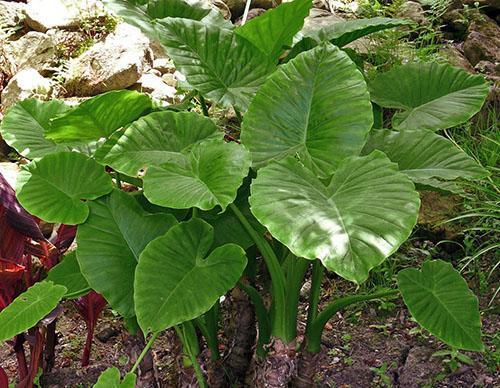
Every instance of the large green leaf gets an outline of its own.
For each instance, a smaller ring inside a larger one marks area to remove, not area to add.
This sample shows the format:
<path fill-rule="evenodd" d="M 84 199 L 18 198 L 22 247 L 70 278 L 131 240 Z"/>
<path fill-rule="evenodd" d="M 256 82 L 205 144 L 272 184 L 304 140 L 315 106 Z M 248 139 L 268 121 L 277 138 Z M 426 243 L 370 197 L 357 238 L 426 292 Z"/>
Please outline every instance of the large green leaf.
<path fill-rule="evenodd" d="M 210 13 L 211 9 L 204 7 L 202 3 L 195 1 L 173 0 L 153 0 L 148 2 L 146 12 L 152 19 L 163 19 L 167 17 L 184 18 L 200 21 Z"/>
<path fill-rule="evenodd" d="M 93 160 L 81 154 L 74 152 L 61 152 L 47 155 L 40 159 L 32 162 L 25 166 L 18 176 L 16 187 L 17 198 L 23 207 L 29 212 L 45 221 L 50 222 L 69 224 L 78 224 L 84 222 L 88 215 L 88 203 L 81 201 L 95 199 L 108 193 L 112 190 L 112 182 L 110 176 L 106 174 L 103 167 Z"/>
<path fill-rule="evenodd" d="M 467 283 L 451 264 L 440 260 L 426 261 L 422 266 L 421 271 L 413 268 L 404 269 L 397 274 L 398 286 L 402 294 L 405 303 L 413 316 L 421 326 L 452 347 L 462 349 L 480 351 L 484 349 L 481 340 L 481 324 L 477 298 L 469 289 Z"/>
<path fill-rule="evenodd" d="M 106 369 L 100 376 L 93 388 L 135 388 L 136 384 L 136 378 L 137 376 L 133 373 L 127 373 L 122 382 L 120 372 L 116 367 Z"/>
<path fill-rule="evenodd" d="M 371 99 L 383 107 L 403 109 L 393 117 L 393 127 L 401 130 L 406 129 L 414 130 L 419 129 L 435 130 L 448 128 L 462 123 L 466 121 L 479 111 L 487 96 L 489 88 L 482 75 L 473 75 L 463 70 L 446 64 L 430 63 L 413 63 L 400 66 L 378 76 L 370 85 Z"/>
<path fill-rule="evenodd" d="M 115 130 L 137 119 L 152 107 L 152 103 L 149 97 L 145 95 L 134 91 L 126 90 L 108 92 L 89 99 L 83 102 L 73 109 L 52 120 L 50 127 L 46 132 L 46 137 L 60 143 L 80 143 L 107 137 L 112 134 Z"/>
<path fill-rule="evenodd" d="M 90 291 L 89 284 L 82 274 L 77 260 L 76 253 L 74 251 L 65 255 L 61 262 L 51 269 L 48 274 L 46 280 L 51 281 L 56 284 L 62 285 L 68 289 L 64 297 L 68 299 L 76 298 L 85 294 Z"/>
<path fill-rule="evenodd" d="M 294 158 L 290 157 L 262 168 L 252 184 L 250 203 L 252 212 L 261 223 L 266 226 L 273 236 L 287 246 L 295 255 L 309 259 L 319 258 L 327 268 L 347 279 L 359 283 L 367 279 L 369 270 L 378 265 L 398 248 L 408 237 L 417 219 L 419 204 L 419 197 L 408 177 L 397 170 L 397 165 L 389 161 L 385 155 L 377 150 L 365 157 L 355 157 L 347 159 L 341 164 L 327 186 Z"/>
<path fill-rule="evenodd" d="M 68 150 L 65 146 L 55 144 L 54 142 L 45 138 L 44 134 L 49 127 L 49 120 L 62 113 L 66 112 L 70 107 L 60 100 L 42 101 L 35 99 L 26 99 L 19 102 L 9 109 L 2 121 L 0 127 L 1 134 L 6 143 L 17 150 L 23 156 L 31 159 L 38 158 L 50 153 Z"/>
<path fill-rule="evenodd" d="M 151 166 L 158 166 L 170 160 L 182 157 L 178 154 L 187 152 L 193 145 L 207 138 L 217 138 L 222 139 L 223 134 L 211 120 L 192 112 L 182 112 L 164 111 L 149 114 L 132 123 L 109 151 L 103 160 L 104 163 L 123 173 L 134 176 L 141 170 Z"/>
<path fill-rule="evenodd" d="M 478 179 L 487 176 L 488 172 L 464 152 L 447 139 L 431 131 L 425 130 L 407 130 L 399 132 L 388 130 L 372 130 L 362 153 L 368 154 L 375 149 L 383 151 L 392 161 L 398 163 L 399 170 L 405 173 L 416 183 L 420 183 L 424 180 L 430 183 L 434 182 L 429 178 L 438 178 L 446 180 L 452 180 L 457 178 Z"/>
<path fill-rule="evenodd" d="M 284 48 L 291 45 L 294 36 L 302 27 L 312 5 L 312 0 L 295 0 L 288 3 L 283 3 L 276 8 L 268 11 L 261 15 L 250 20 L 245 24 L 235 29 L 235 33 L 245 38 L 252 43 L 264 53 L 272 59 L 277 60 Z"/>
<path fill-rule="evenodd" d="M 307 31 L 304 35 L 315 39 L 319 42 L 327 40 L 339 47 L 342 47 L 364 36 L 380 31 L 404 25 L 409 25 L 414 23 L 408 20 L 379 17 L 367 19 L 354 19 L 331 24 L 319 30 L 311 30 L 308 34 Z"/>
<path fill-rule="evenodd" d="M 205 23 L 213 23 L 225 28 L 233 28 L 232 23 L 225 20 L 217 10 L 208 8 L 202 3 L 197 1 L 171 0 L 157 0 L 147 1 L 145 5 L 138 5 L 126 0 L 104 0 L 105 5 L 116 15 L 123 19 L 126 22 L 139 28 L 153 40 L 158 40 L 162 34 L 162 27 L 157 23 L 157 19 L 162 19 L 167 17 L 171 17 L 191 19 L 201 21 Z"/>
<path fill-rule="evenodd" d="M 179 209 L 195 207 L 204 210 L 209 210 L 219 205 L 224 212 L 227 205 L 234 201 L 237 191 L 248 172 L 250 165 L 250 154 L 244 147 L 236 143 L 226 143 L 220 140 L 207 140 L 193 146 L 189 154 L 166 163 L 159 167 L 153 166 L 149 168 L 144 178 L 144 193 L 150 202 L 161 206 Z"/>
<path fill-rule="evenodd" d="M 111 194 L 91 204 L 89 217 L 85 223 L 79 226 L 77 234 L 77 258 L 83 274 L 92 288 L 103 295 L 110 305 L 124 317 L 130 317 L 135 314 L 133 300 L 133 288 L 135 268 L 141 252 L 150 241 L 163 234 L 176 223 L 175 217 L 168 214 L 150 214 L 144 211 L 138 203 L 132 197 L 115 189 Z"/>
<path fill-rule="evenodd" d="M 136 270 L 135 285 L 135 299 L 138 322 L 144 332 L 157 332 L 195 318 L 210 309 L 212 305 L 238 281 L 246 265 L 245 253 L 242 248 L 234 244 L 228 244 L 209 252 L 214 239 L 212 226 L 197 218 L 174 226 L 163 236 L 151 242 L 142 253 Z"/>
<path fill-rule="evenodd" d="M 151 39 L 156 40 L 158 39 L 159 35 L 155 28 L 155 25 L 152 18 L 147 14 L 145 6 L 137 5 L 127 0 L 102 0 L 108 10 L 125 21 L 125 22 L 138 28 Z"/>
<path fill-rule="evenodd" d="M 260 51 L 245 39 L 224 28 L 212 24 L 208 25 L 198 21 L 176 18 L 167 18 L 159 21 L 163 28 L 160 40 L 167 52 L 174 62 L 177 69 L 186 76 L 188 83 L 207 97 L 226 106 L 232 105 L 245 111 L 249 103 L 258 88 L 264 81 L 266 77 L 274 68 L 274 63 Z"/>
<path fill-rule="evenodd" d="M 35 284 L 26 291 L 20 295 L 10 304 L 0 312 L 0 342 L 10 339 L 16 335 L 29 329 L 35 325 L 55 308 L 66 292 L 65 286 L 55 285 L 51 282 L 40 282 Z"/>
<path fill-rule="evenodd" d="M 257 94 L 244 118 L 241 138 L 243 143 L 251 151 L 253 167 L 259 168 L 273 160 L 297 154 L 304 164 L 318 175 L 325 176 L 333 172 L 338 165 L 346 156 L 359 155 L 373 121 L 373 117 L 367 89 L 363 76 L 346 54 L 331 44 L 326 43 L 300 55 L 281 67 L 269 77 Z"/>

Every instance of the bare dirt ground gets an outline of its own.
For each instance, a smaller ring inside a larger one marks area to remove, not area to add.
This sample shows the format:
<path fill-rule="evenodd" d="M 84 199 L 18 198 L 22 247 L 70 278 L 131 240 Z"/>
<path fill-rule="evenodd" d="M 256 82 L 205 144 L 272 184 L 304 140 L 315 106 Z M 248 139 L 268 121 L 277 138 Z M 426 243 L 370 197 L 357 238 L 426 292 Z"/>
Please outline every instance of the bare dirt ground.
<path fill-rule="evenodd" d="M 445 347 L 436 339 L 417 329 L 417 325 L 409 318 L 407 310 L 396 300 L 395 305 L 388 311 L 375 304 L 367 305 L 361 310 L 350 310 L 330 321 L 324 334 L 320 371 L 317 377 L 317 384 L 321 387 L 471 387 L 500 387 L 499 369 L 494 359 L 500 326 L 497 315 L 483 315 L 484 342 L 488 350 L 484 353 L 467 353 L 474 361 L 474 365 L 462 365 L 453 372 L 441 358 L 431 356 L 436 351 Z M 59 343 L 56 350 L 57 359 L 54 371 L 44 379 L 44 387 L 90 387 L 97 379 L 100 373 L 109 366 L 116 366 L 124 372 L 131 367 L 123 345 L 127 335 L 120 320 L 108 310 L 98 324 L 91 359 L 91 366 L 83 368 L 79 364 L 86 328 L 69 302 L 65 304 L 65 314 L 58 322 Z M 171 333 L 165 333 L 155 344 L 153 351 L 159 377 L 163 387 L 176 387 L 176 368 L 172 353 L 173 342 Z M 0 350 L 1 365 L 5 368 L 11 379 L 15 377 L 16 367 L 14 353 L 4 344 Z M 299 330 L 304 327 L 305 315 L 301 314 Z"/>
<path fill-rule="evenodd" d="M 463 352 L 474 361 L 473 366 L 461 362 L 455 369 L 450 366 L 449 358 L 432 356 L 435 352 L 446 348 L 440 341 L 419 328 L 399 299 L 383 302 L 374 302 L 354 307 L 336 315 L 327 325 L 323 336 L 319 372 L 316 379 L 317 387 L 341 387 L 345 388 L 390 387 L 412 388 L 423 387 L 500 387 L 500 326 L 498 305 L 487 306 L 499 281 L 498 277 L 491 279 L 487 288 L 479 291 L 478 281 L 469 278 L 469 284 L 479 296 L 483 327 L 483 339 L 486 349 L 483 353 Z M 116 366 L 124 373 L 132 366 L 125 348 L 128 336 L 121 319 L 110 310 L 105 310 L 97 326 L 89 367 L 81 367 L 79 362 L 84 344 L 86 332 L 85 325 L 70 302 L 64 302 L 64 314 L 57 322 L 58 342 L 56 349 L 56 364 L 52 373 L 42 379 L 43 387 L 91 387 L 102 371 L 111 366 Z M 454 243 L 442 243 L 444 239 L 456 239 L 456 230 L 431 227 L 440 219 L 447 219 L 456 209 L 450 200 L 444 202 L 432 194 L 424 196 L 419 225 L 409 242 L 402 247 L 395 258 L 388 260 L 389 264 L 380 270 L 374 270 L 369 281 L 376 284 L 386 281 L 396 274 L 390 263 L 400 263 L 406 260 L 408 265 L 417 266 L 428 256 L 456 262 L 461 256 Z M 166 331 L 156 342 L 153 348 L 153 355 L 162 387 L 178 387 L 173 331 Z M 333 274 L 327 274 L 323 283 L 321 305 L 337 295 L 355 292 L 354 286 Z M 7 372 L 12 382 L 15 377 L 16 369 L 15 356 L 9 345 L 3 343 L 0 347 L 0 364 Z M 298 322 L 298 333 L 304 332 L 306 317 L 306 299 L 302 298 Z M 483 257 L 485 268 L 490 268 L 495 258 L 494 254 L 490 257 Z M 223 303 L 222 310 L 226 318 L 230 316 L 227 305 Z M 224 352 L 225 339 L 221 333 L 221 351 Z M 429 219 L 429 213 L 435 218 Z"/>

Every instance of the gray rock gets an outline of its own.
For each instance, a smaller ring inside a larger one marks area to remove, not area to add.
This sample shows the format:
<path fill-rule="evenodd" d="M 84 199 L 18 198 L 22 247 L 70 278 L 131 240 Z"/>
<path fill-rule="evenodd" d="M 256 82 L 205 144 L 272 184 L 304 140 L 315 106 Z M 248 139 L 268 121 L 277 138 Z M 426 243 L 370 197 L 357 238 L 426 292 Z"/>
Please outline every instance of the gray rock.
<path fill-rule="evenodd" d="M 212 7 L 213 8 L 219 11 L 222 15 L 224 19 L 230 20 L 232 16 L 231 11 L 227 4 L 224 1 L 220 0 L 213 0 L 210 2 Z"/>
<path fill-rule="evenodd" d="M 487 75 L 496 77 L 500 78 L 500 63 L 495 63 L 497 64 L 487 61 L 479 61 L 474 67 L 475 70 L 479 72 Z"/>
<path fill-rule="evenodd" d="M 486 102 L 496 101 L 496 105 L 497 109 L 494 111 L 498 111 L 498 108 L 500 108 L 499 94 L 500 84 L 500 62 L 494 63 L 487 61 L 481 61 L 475 65 L 474 69 L 478 72 L 484 74 L 486 79 L 492 82 L 494 86 L 490 90 L 489 96 Z"/>
<path fill-rule="evenodd" d="M 303 27 L 301 31 L 305 34 L 313 31 L 317 31 L 329 25 L 340 22 L 345 20 L 341 17 L 321 9 L 317 9 L 313 8 L 310 12 L 309 16 L 305 18 Z"/>
<path fill-rule="evenodd" d="M 159 70 L 153 68 L 149 70 L 148 70 L 146 74 L 151 74 L 161 78 L 162 74 Z"/>
<path fill-rule="evenodd" d="M 162 57 L 164 58 L 158 58 L 154 59 L 153 64 L 153 68 L 159 71 L 161 74 L 174 73 L 176 69 L 175 70 L 175 66 L 173 63 L 170 58 Z"/>
<path fill-rule="evenodd" d="M 332 12 L 337 12 L 337 11 L 349 13 L 353 13 L 357 11 L 359 7 L 359 2 L 356 0 L 352 1 L 346 0 L 326 0 L 326 1 L 328 5 L 328 9 Z"/>
<path fill-rule="evenodd" d="M 464 53 L 470 63 L 474 66 L 481 61 L 500 62 L 500 28 L 495 21 L 484 15 L 477 13 L 473 18 L 473 20 L 469 28 L 469 33 L 464 43 L 463 47 Z"/>
<path fill-rule="evenodd" d="M 161 77 L 153 74 L 143 74 L 137 84 L 132 87 L 136 90 L 150 94 L 153 98 L 170 102 L 173 102 L 176 92 L 175 88 L 166 84 Z"/>
<path fill-rule="evenodd" d="M 155 58 L 163 58 L 167 56 L 166 52 L 164 48 L 158 40 L 154 40 L 150 38 L 150 50 L 152 51 L 154 59 Z"/>
<path fill-rule="evenodd" d="M 161 78 L 162 78 L 163 82 L 168 85 L 175 88 L 177 85 L 177 80 L 174 74 L 166 73 L 167 74 L 163 74 Z"/>
<path fill-rule="evenodd" d="M 89 44 L 89 36 L 85 32 L 78 30 L 74 31 L 55 29 L 50 29 L 45 33 L 53 39 L 57 55 L 58 55 L 59 59 L 67 59 L 78 56 L 77 54 L 83 47 L 87 47 Z"/>
<path fill-rule="evenodd" d="M 30 0 L 25 8 L 26 18 L 25 22 L 31 28 L 37 31 L 44 32 L 52 28 L 68 29 L 75 28 L 81 25 L 82 21 L 95 18 L 104 13 L 104 8 L 101 2 L 97 0 Z"/>
<path fill-rule="evenodd" d="M 254 8 L 249 10 L 247 18 L 247 21 L 259 16 L 265 13 L 268 10 L 261 8 Z M 243 17 L 244 16 L 241 16 L 233 23 L 237 26 L 241 25 Z"/>
<path fill-rule="evenodd" d="M 243 14 L 246 2 L 246 0 L 222 0 L 226 4 L 230 11 L 233 19 L 235 20 Z M 252 0 L 251 4 L 251 8 L 259 8 L 268 9 L 276 7 L 282 1 L 270 0 Z"/>
<path fill-rule="evenodd" d="M 404 18 L 409 19 L 422 26 L 430 25 L 430 21 L 426 18 L 424 9 L 420 3 L 412 1 L 408 1 L 404 3 L 399 9 L 396 16 L 399 18 Z"/>
<path fill-rule="evenodd" d="M 28 68 L 35 69 L 43 75 L 47 75 L 47 71 L 53 68 L 57 60 L 57 56 L 55 50 L 55 41 L 51 36 L 39 32 L 31 31 L 17 40 L 8 43 L 4 49 L 7 54 L 13 60 L 13 64 L 17 71 Z"/>
<path fill-rule="evenodd" d="M 25 4 L 21 3 L 14 2 L 0 1 L 0 29 L 6 29 L 15 27 L 21 25 L 24 21 L 25 17 L 24 12 Z"/>
<path fill-rule="evenodd" d="M 439 54 L 444 58 L 453 66 L 460 67 L 470 72 L 474 72 L 473 68 L 467 59 L 459 49 L 454 46 L 450 46 L 444 47 L 440 49 Z"/>
<path fill-rule="evenodd" d="M 17 73 L 9 82 L 3 91 L 2 91 L 0 100 L 2 109 L 4 111 L 17 102 L 31 97 L 46 98 L 50 94 L 52 87 L 52 82 L 41 75 L 35 69 L 24 69 Z"/>
<path fill-rule="evenodd" d="M 82 96 L 91 96 L 112 90 L 123 89 L 129 87 L 138 81 L 143 73 L 147 72 L 153 65 L 153 55 L 149 46 L 149 39 L 136 28 L 124 23 L 117 26 L 115 32 L 107 36 L 103 42 L 98 42 L 80 56 L 70 61 L 69 65 L 68 76 L 64 85 L 69 95 Z"/>
<path fill-rule="evenodd" d="M 8 45 L 5 41 L 0 38 L 0 93 L 5 82 L 5 80 L 11 78 L 16 72 L 15 60 L 11 53 L 8 49 Z"/>

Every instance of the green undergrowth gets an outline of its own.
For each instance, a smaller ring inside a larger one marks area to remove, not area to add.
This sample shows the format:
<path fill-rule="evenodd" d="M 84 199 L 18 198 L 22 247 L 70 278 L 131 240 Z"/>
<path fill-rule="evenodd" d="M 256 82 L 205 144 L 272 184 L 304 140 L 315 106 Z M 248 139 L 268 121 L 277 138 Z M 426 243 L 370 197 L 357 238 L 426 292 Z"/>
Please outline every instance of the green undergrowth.
<path fill-rule="evenodd" d="M 490 172 L 490 176 L 479 181 L 468 183 L 465 187 L 465 193 L 463 197 L 463 204 L 464 212 L 450 221 L 459 224 L 462 229 L 464 238 L 462 248 L 464 256 L 461 262 L 462 272 L 472 278 L 478 291 L 482 294 L 490 297 L 488 304 L 489 307 L 493 306 L 499 291 L 498 287 L 500 258 L 499 250 L 500 216 L 500 181 L 498 164 L 500 151 L 500 137 L 497 120 L 499 112 L 496 106 L 490 106 L 465 125 L 447 131 L 448 137 Z"/>

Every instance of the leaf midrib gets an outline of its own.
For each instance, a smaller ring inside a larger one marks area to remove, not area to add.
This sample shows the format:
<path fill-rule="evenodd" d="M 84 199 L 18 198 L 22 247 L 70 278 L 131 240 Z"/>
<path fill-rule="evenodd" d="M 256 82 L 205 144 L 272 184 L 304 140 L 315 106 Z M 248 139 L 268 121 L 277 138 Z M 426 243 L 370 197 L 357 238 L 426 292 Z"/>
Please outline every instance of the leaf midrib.
<path fill-rule="evenodd" d="M 326 194 L 319 190 L 316 185 L 312 185 L 308 182 L 306 182 L 308 187 L 313 189 L 317 193 L 334 209 L 337 215 L 341 225 L 343 231 L 348 238 L 348 247 L 349 249 L 344 256 L 345 257 L 348 252 L 354 252 L 352 248 L 351 242 L 351 238 L 349 234 L 348 230 L 344 222 L 343 217 L 338 207 L 333 198 L 335 196 L 335 192 Z M 322 186 L 325 190 L 329 190 L 326 187 Z M 329 197 L 328 194 L 332 194 Z"/>
<path fill-rule="evenodd" d="M 466 87 L 468 88 L 458 90 L 454 92 L 443 95 L 439 97 L 426 102 L 426 103 L 419 105 L 415 107 L 407 107 L 411 109 L 406 109 L 408 113 L 406 117 L 398 126 L 398 128 L 402 124 L 409 120 L 409 118 L 413 118 L 414 114 L 418 114 L 419 111 L 425 110 L 428 106 L 439 102 L 440 100 L 448 98 L 451 96 L 454 96 L 458 94 L 462 94 L 467 92 L 469 90 L 477 87 L 482 85 L 473 85 L 473 86 Z"/>
<path fill-rule="evenodd" d="M 472 343 L 476 343 L 476 341 L 470 335 L 468 331 L 461 324 L 450 311 L 447 307 L 437 295 L 435 294 L 434 289 L 432 289 L 428 287 L 422 283 L 419 283 L 408 276 L 406 276 L 407 281 L 411 282 L 413 284 L 422 288 L 427 291 L 439 302 L 446 312 L 452 319 Z M 420 272 L 419 276 L 423 276 L 422 272 L 418 271 Z"/>
<path fill-rule="evenodd" d="M 224 91 L 229 91 L 230 87 L 225 83 L 209 64 L 208 61 L 202 59 L 197 50 L 196 50 L 187 42 L 175 32 L 174 34 L 181 43 L 189 49 L 192 53 L 196 55 L 196 57 L 200 63 L 208 69 L 216 79 L 223 87 Z M 231 38 L 231 42 L 229 45 L 229 51 L 231 51 L 233 45 L 234 35 Z M 224 34 L 220 31 L 218 31 L 218 42 L 221 41 L 220 37 Z M 209 29 L 205 25 L 205 32 L 208 36 Z M 195 27 L 194 22 L 190 27 L 192 32 Z M 183 50 L 181 48 L 175 47 L 179 50 Z"/>
<path fill-rule="evenodd" d="M 9 320 L 14 323 L 15 323 L 20 315 L 34 306 L 40 305 L 43 301 L 49 300 L 55 295 L 49 294 L 44 297 L 40 299 L 39 295 L 35 295 L 36 300 L 35 301 L 19 311 Z M 56 287 L 52 287 L 52 291 L 54 291 Z M 5 325 L 8 327 L 10 326 Z"/>

